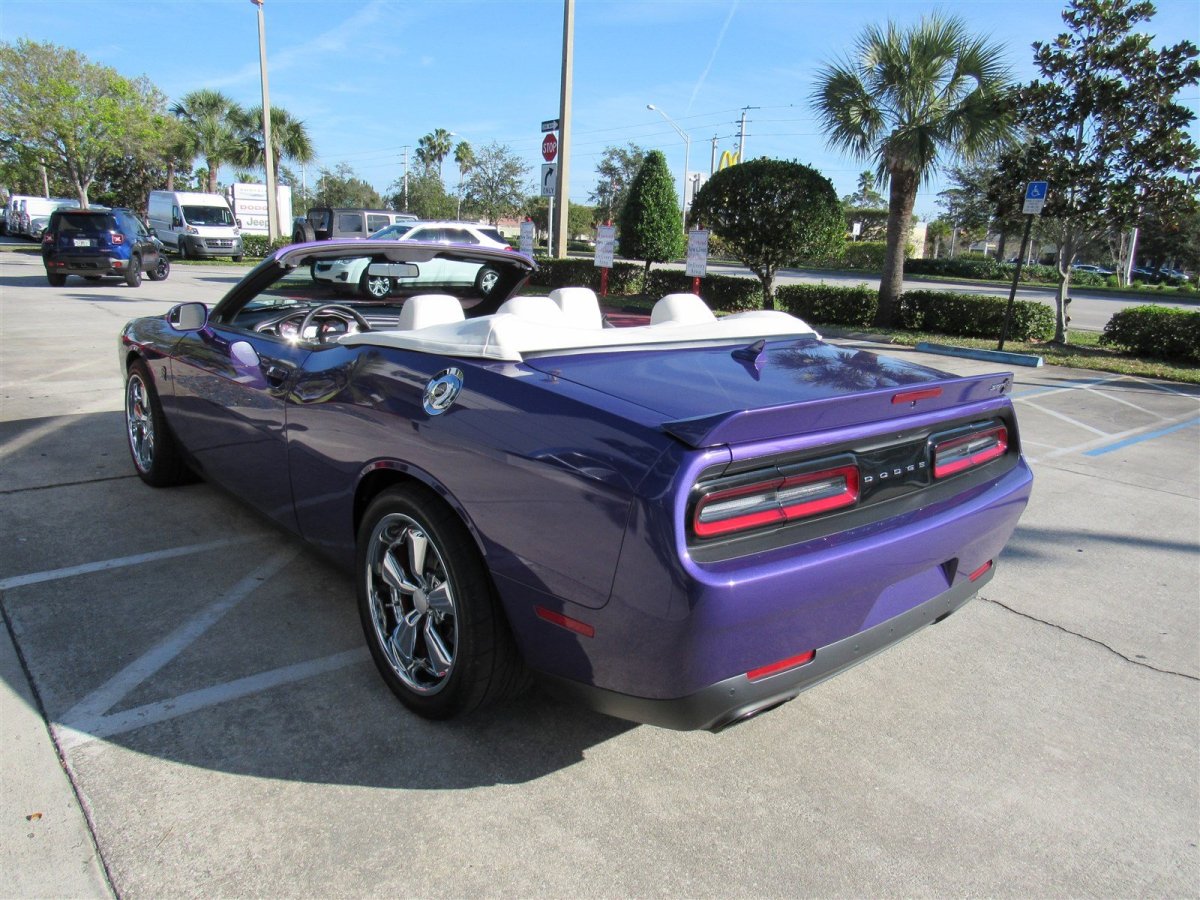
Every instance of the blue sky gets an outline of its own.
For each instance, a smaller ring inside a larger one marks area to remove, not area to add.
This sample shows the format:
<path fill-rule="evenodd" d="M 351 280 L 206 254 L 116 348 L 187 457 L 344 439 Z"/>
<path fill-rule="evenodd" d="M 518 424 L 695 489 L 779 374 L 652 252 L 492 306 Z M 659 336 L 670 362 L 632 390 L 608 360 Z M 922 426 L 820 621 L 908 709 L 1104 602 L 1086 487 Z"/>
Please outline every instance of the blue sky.
<path fill-rule="evenodd" d="M 821 0 L 577 0 L 570 196 L 583 203 L 595 184 L 594 166 L 607 146 L 631 142 L 665 151 L 672 171 L 682 175 L 685 142 L 647 103 L 656 104 L 691 136 L 690 169 L 708 171 L 713 137 L 718 151 L 736 149 L 737 120 L 747 105 L 746 155 L 793 159 L 817 167 L 846 195 L 866 166 L 828 148 L 807 103 L 818 66 L 846 52 L 865 25 L 887 21 L 914 22 L 934 10 L 963 17 L 973 30 L 1003 45 L 1017 79 L 1033 77 L 1030 42 L 1059 34 L 1063 4 L 1054 0 L 954 0 L 950 2 L 832 2 Z M 540 163 L 540 121 L 558 116 L 563 0 L 264 0 L 271 99 L 308 124 L 322 167 L 345 163 L 383 192 L 403 172 L 403 148 L 439 126 L 478 146 L 498 140 L 535 167 Z M 260 96 L 256 11 L 250 0 L 160 0 L 132 5 L 103 0 L 0 0 L 0 38 L 8 42 L 21 37 L 72 47 L 130 77 L 146 75 L 173 100 L 201 86 L 220 89 L 245 106 L 258 105 Z M 1200 9 L 1195 0 L 1157 0 L 1158 14 L 1148 28 L 1164 44 L 1186 38 L 1200 44 Z M 932 183 L 918 196 L 917 213 L 932 218 L 939 183 Z M 444 180 L 453 189 L 458 173 L 448 160 Z M 1182 99 L 1197 112 L 1200 96 L 1194 91 Z"/>

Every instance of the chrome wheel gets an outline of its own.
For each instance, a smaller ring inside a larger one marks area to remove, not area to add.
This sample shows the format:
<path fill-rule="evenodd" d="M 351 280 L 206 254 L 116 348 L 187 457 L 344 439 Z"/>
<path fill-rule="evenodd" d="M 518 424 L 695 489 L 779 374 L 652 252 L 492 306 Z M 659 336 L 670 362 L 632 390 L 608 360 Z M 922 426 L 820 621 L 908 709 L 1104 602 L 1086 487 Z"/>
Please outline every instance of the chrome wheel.
<path fill-rule="evenodd" d="M 489 296 L 495 288 L 499 280 L 499 273 L 494 269 L 486 266 L 480 273 L 478 277 L 478 289 L 484 296 Z"/>
<path fill-rule="evenodd" d="M 366 591 L 374 637 L 391 670 L 407 688 L 421 695 L 435 694 L 444 687 L 454 668 L 459 636 L 455 594 L 442 553 L 425 528 L 414 519 L 399 513 L 390 513 L 379 520 L 370 537 L 366 555 Z"/>
<path fill-rule="evenodd" d="M 387 276 L 373 276 L 368 273 L 364 275 L 362 282 L 364 293 L 376 299 L 382 299 L 387 298 L 391 290 L 390 278 Z"/>
<path fill-rule="evenodd" d="M 125 405 L 129 445 L 136 466 L 141 473 L 149 473 L 154 461 L 155 430 L 153 414 L 146 385 L 137 373 L 132 373 L 128 379 Z"/>

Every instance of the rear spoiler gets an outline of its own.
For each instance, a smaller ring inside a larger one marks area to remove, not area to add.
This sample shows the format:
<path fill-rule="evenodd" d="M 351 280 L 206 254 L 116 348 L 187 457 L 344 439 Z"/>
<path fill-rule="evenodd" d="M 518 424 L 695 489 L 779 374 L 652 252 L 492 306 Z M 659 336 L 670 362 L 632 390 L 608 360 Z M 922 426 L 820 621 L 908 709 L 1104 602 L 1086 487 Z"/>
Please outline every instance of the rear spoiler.
<path fill-rule="evenodd" d="M 1012 373 L 999 373 L 910 384 L 758 409 L 739 410 L 668 422 L 662 425 L 663 430 L 695 449 L 804 435 L 834 429 L 883 422 L 915 413 L 924 413 L 1000 399 L 1011 392 L 1013 381 Z"/>

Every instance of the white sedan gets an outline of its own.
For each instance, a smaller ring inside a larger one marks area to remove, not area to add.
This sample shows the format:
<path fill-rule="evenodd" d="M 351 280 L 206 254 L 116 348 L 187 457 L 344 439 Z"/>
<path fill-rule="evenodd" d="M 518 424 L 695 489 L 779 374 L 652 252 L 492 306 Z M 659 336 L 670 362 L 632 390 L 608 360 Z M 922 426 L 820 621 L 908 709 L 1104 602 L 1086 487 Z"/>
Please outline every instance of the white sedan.
<path fill-rule="evenodd" d="M 366 296 L 384 300 L 395 288 L 410 286 L 422 289 L 430 286 L 474 288 L 486 296 L 495 285 L 498 274 L 492 267 L 475 262 L 452 260 L 439 255 L 426 262 L 418 264 L 414 275 L 401 277 L 373 274 L 368 271 L 369 256 L 355 256 L 314 263 L 310 270 L 313 280 L 356 290 Z M 380 230 L 369 236 L 374 239 L 512 249 L 497 229 L 472 223 L 458 222 L 418 221 L 396 223 Z"/>

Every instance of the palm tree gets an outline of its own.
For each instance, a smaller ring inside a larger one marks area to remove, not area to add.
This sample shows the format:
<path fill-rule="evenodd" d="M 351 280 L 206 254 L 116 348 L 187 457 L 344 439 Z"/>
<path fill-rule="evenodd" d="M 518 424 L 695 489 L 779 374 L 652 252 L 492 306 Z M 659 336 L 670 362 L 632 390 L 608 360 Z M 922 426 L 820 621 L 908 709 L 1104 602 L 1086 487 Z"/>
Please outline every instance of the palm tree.
<path fill-rule="evenodd" d="M 188 126 L 192 136 L 189 148 L 193 155 L 203 156 L 207 166 L 207 188 L 210 193 L 216 191 L 218 170 L 221 165 L 237 157 L 238 153 L 237 136 L 233 120 L 241 111 L 237 104 L 219 91 L 208 89 L 202 89 L 189 93 L 170 107 L 170 112 Z"/>
<path fill-rule="evenodd" d="M 272 105 L 270 112 L 271 126 L 272 159 L 274 171 L 279 173 L 281 160 L 286 159 L 296 163 L 307 164 L 315 160 L 315 151 L 305 123 L 295 118 L 284 108 Z M 243 165 L 265 168 L 265 161 L 263 153 L 262 105 L 240 113 L 234 117 L 241 146 L 237 161 Z"/>
<path fill-rule="evenodd" d="M 904 253 L 918 186 L 929 181 L 944 158 L 974 161 L 1012 139 L 1014 106 L 1010 71 L 1003 60 L 1003 47 L 971 36 L 962 20 L 933 14 L 906 31 L 889 22 L 886 27 L 869 26 L 858 39 L 853 52 L 846 60 L 828 64 L 819 73 L 811 102 L 828 136 L 829 143 L 861 160 L 875 162 L 879 183 L 889 185 L 887 244 L 875 325 L 890 326 L 895 320 L 897 300 L 902 290 Z"/>
<path fill-rule="evenodd" d="M 461 219 L 461 212 L 462 198 L 466 174 L 474 167 L 476 160 L 473 150 L 468 142 L 460 141 L 455 148 L 454 159 L 459 168 L 460 176 L 458 187 L 458 201 L 456 217 Z"/>
<path fill-rule="evenodd" d="M 422 165 L 427 174 L 431 174 L 436 166 L 439 180 L 442 176 L 442 162 L 452 149 L 451 133 L 445 129 L 439 128 L 419 139 L 415 157 Z"/>

